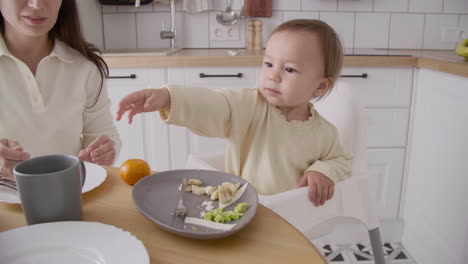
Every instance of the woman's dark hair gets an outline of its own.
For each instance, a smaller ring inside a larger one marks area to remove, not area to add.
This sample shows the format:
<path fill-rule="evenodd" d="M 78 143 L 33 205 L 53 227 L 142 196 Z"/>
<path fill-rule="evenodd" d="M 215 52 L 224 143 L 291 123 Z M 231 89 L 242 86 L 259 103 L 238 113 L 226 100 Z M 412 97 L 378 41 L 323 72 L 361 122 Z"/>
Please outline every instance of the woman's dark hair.
<path fill-rule="evenodd" d="M 107 65 L 101 56 L 99 55 L 100 51 L 93 45 L 85 41 L 81 28 L 79 19 L 78 8 L 75 0 L 63 0 L 59 11 L 56 23 L 49 33 L 49 38 L 53 40 L 56 38 L 62 41 L 70 47 L 76 50 L 89 60 L 96 65 L 99 70 L 101 77 L 101 83 L 100 88 L 94 103 L 90 107 L 94 106 L 97 102 L 102 91 L 104 80 L 108 75 L 109 70 Z M 3 16 L 0 16 L 0 27 L 2 34 L 4 31 L 4 21 Z"/>

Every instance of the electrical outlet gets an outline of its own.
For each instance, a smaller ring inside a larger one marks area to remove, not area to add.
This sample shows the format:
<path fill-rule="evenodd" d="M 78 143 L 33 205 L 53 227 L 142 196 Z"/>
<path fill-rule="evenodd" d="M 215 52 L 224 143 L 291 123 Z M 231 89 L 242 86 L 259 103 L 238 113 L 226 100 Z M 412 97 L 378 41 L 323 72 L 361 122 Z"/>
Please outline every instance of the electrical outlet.
<path fill-rule="evenodd" d="M 218 23 L 210 25 L 210 40 L 213 41 L 239 41 L 240 39 L 240 32 L 239 23 L 236 24 L 232 26 L 224 26 Z"/>
<path fill-rule="evenodd" d="M 443 28 L 442 31 L 441 37 L 441 41 L 447 43 L 457 43 L 461 41 L 462 40 L 462 36 L 463 30 L 459 28 Z"/>

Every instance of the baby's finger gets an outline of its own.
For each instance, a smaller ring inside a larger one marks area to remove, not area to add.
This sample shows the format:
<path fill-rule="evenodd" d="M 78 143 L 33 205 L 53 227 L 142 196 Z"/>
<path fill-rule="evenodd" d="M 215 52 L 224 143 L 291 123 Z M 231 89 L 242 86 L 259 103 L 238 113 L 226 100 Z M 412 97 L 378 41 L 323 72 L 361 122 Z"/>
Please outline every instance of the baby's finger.
<path fill-rule="evenodd" d="M 317 186 L 316 189 L 315 201 L 314 202 L 315 206 L 319 206 L 321 202 L 322 198 L 322 196 L 323 188 L 319 186 Z"/>
<path fill-rule="evenodd" d="M 142 111 L 137 110 L 139 109 L 133 108 L 132 108 L 128 114 L 128 121 L 130 125 L 133 121 L 133 117 L 137 114 L 141 112 Z"/>
<path fill-rule="evenodd" d="M 132 109 L 132 106 L 131 105 L 123 106 L 122 107 L 119 105 L 116 115 L 116 121 L 120 121 L 122 116 L 128 111 Z"/>
<path fill-rule="evenodd" d="M 329 200 L 333 197 L 334 193 L 334 187 L 333 185 L 329 187 L 328 196 L 327 200 Z"/>
<path fill-rule="evenodd" d="M 122 116 L 125 112 L 130 110 L 134 107 L 131 106 L 138 101 L 139 96 L 139 92 L 135 92 L 128 95 L 121 100 L 118 105 L 117 116 L 116 120 L 120 120 Z"/>
<path fill-rule="evenodd" d="M 301 178 L 297 185 L 294 187 L 297 188 L 303 187 L 307 185 L 307 176 L 305 173 Z"/>
<path fill-rule="evenodd" d="M 310 182 L 308 185 L 309 194 L 309 198 L 311 202 L 315 203 L 316 199 L 317 187 L 315 184 L 316 183 Z"/>
<path fill-rule="evenodd" d="M 328 195 L 329 190 L 328 187 L 323 187 L 322 190 L 323 190 L 321 199 L 320 204 L 321 205 L 325 205 L 323 204 L 327 201 L 328 197 L 329 193 Z"/>

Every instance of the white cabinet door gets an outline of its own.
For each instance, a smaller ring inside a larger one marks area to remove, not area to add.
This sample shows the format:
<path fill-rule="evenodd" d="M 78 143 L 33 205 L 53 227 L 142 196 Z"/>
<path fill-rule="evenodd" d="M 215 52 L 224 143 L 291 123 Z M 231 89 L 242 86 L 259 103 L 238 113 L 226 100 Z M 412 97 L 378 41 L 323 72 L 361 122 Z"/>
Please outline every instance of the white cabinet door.
<path fill-rule="evenodd" d="M 342 80 L 350 84 L 356 89 L 360 89 L 360 93 L 363 97 L 363 101 L 366 107 L 373 107 L 380 108 L 384 107 L 388 108 L 403 107 L 409 107 L 413 82 L 413 68 L 387 67 L 344 67 L 342 71 L 342 75 L 360 75 L 364 73 L 367 73 L 367 78 L 342 78 Z"/>
<path fill-rule="evenodd" d="M 119 167 L 125 160 L 130 159 L 137 158 L 146 160 L 145 150 L 146 152 L 145 135 L 145 125 L 143 119 L 144 115 L 138 115 L 134 117 L 132 125 L 128 124 L 126 114 L 121 121 L 115 122 L 117 128 L 122 142 L 122 147 L 119 155 L 114 165 Z M 145 69 L 110 69 L 109 77 L 128 77 L 135 73 L 135 79 L 129 78 L 108 79 L 107 84 L 109 97 L 112 103 L 111 109 L 114 119 L 116 114 L 118 104 L 121 99 L 130 93 L 146 87 L 148 79 L 148 71 Z"/>
<path fill-rule="evenodd" d="M 368 122 L 368 147 L 406 147 L 406 142 L 408 130 L 409 109 L 405 108 L 397 108 L 393 109 L 385 108 L 367 108 L 366 111 Z"/>
<path fill-rule="evenodd" d="M 379 219 L 397 219 L 400 201 L 401 187 L 403 175 L 403 171 L 405 156 L 405 148 L 386 148 L 381 149 L 368 149 L 368 162 L 369 186 L 371 193 L 371 197 L 373 197 L 377 208 Z"/>
<path fill-rule="evenodd" d="M 432 264 L 445 263 L 467 263 L 468 233 L 468 200 L 467 196 L 468 182 L 468 142 L 467 138 L 468 124 L 468 78 L 420 68 L 418 76 L 415 94 L 413 129 L 411 134 L 410 149 L 408 160 L 409 166 L 407 176 L 403 214 L 405 222 L 405 230 L 402 241 L 418 263 Z"/>

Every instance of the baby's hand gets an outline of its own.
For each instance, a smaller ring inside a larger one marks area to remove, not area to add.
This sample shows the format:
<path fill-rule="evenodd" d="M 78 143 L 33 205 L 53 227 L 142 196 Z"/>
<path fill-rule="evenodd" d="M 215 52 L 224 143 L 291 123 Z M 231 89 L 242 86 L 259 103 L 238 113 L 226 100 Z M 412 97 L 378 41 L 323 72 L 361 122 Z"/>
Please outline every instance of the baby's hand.
<path fill-rule="evenodd" d="M 306 171 L 296 187 L 297 188 L 303 187 L 308 185 L 309 195 L 310 200 L 314 203 L 315 206 L 319 206 L 324 205 L 325 202 L 333 197 L 334 191 L 334 185 L 333 181 L 323 174 L 319 172 L 315 171 Z"/>
<path fill-rule="evenodd" d="M 133 116 L 139 113 L 146 112 L 151 112 L 161 110 L 170 110 L 170 94 L 168 88 L 162 88 L 160 89 L 146 89 L 135 92 L 128 95 L 121 100 L 118 106 L 116 120 L 119 121 L 125 112 L 129 111 L 128 116 L 128 120 L 129 124 L 132 124 Z"/>

